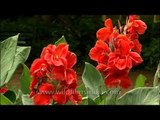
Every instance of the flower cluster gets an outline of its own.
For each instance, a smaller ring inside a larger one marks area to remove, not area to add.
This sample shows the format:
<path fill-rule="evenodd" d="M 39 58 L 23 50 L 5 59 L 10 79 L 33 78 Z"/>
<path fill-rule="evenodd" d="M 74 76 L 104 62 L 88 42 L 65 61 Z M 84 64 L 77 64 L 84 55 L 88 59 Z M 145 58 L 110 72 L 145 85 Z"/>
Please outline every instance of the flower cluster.
<path fill-rule="evenodd" d="M 98 63 L 97 67 L 96 67 L 99 71 L 103 73 L 105 77 L 105 82 L 106 86 L 111 87 L 121 86 L 122 88 L 126 88 L 130 87 L 132 83 L 128 76 L 129 72 L 133 66 L 139 65 L 143 61 L 140 55 L 142 47 L 138 39 L 139 35 L 143 34 L 147 28 L 146 24 L 142 21 L 137 19 L 139 18 L 135 15 L 130 15 L 126 20 L 126 25 L 122 26 L 121 25 L 119 21 L 118 22 L 119 27 L 115 27 L 113 28 L 112 20 L 110 18 L 106 20 L 104 24 L 105 26 L 97 31 L 96 35 L 97 39 L 95 46 L 90 50 L 89 54 L 90 58 Z"/>
<path fill-rule="evenodd" d="M 64 43 L 61 43 L 57 46 L 50 44 L 47 47 L 43 48 L 40 58 L 35 59 L 32 64 L 30 70 L 30 74 L 32 77 L 32 81 L 30 85 L 30 91 L 31 89 L 30 97 L 34 97 L 34 104 L 39 105 L 57 104 L 65 104 L 69 99 L 72 103 L 77 104 L 82 100 L 82 97 L 78 91 L 76 91 L 77 83 L 77 77 L 76 73 L 73 69 L 73 67 L 76 63 L 77 59 L 75 54 L 74 53 L 69 51 L 69 45 Z"/>

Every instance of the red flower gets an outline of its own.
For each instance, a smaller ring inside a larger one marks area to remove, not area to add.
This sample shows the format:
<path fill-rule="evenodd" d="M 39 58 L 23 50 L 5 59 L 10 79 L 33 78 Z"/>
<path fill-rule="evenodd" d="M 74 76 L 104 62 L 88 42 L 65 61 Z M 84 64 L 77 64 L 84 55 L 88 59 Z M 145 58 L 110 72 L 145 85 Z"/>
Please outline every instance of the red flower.
<path fill-rule="evenodd" d="M 137 20 L 136 17 L 130 16 L 129 19 L 129 23 L 130 21 L 131 25 L 128 29 L 129 34 L 130 33 L 133 33 L 138 32 L 138 34 L 144 34 L 145 30 L 147 29 L 147 25 L 141 20 Z"/>
<path fill-rule="evenodd" d="M 57 93 L 53 95 L 53 99 L 60 104 L 64 104 L 69 100 L 74 104 L 76 104 L 77 106 L 78 102 L 81 102 L 82 101 L 82 97 L 79 92 L 78 92 L 74 89 L 66 89 L 68 90 L 63 90 L 59 92 L 57 92 Z"/>
<path fill-rule="evenodd" d="M 75 104 L 77 104 L 80 100 L 81 102 L 81 97 L 79 93 L 68 94 L 68 92 L 66 91 L 72 90 L 76 90 L 77 84 L 77 77 L 76 72 L 71 68 L 76 64 L 77 60 L 77 59 L 76 55 L 68 50 L 69 45 L 62 43 L 57 46 L 51 44 L 44 48 L 41 54 L 41 58 L 36 59 L 32 64 L 31 66 L 30 73 L 33 79 L 30 85 L 31 94 L 30 92 L 30 98 L 34 97 L 34 104 L 37 105 L 46 105 L 50 104 L 53 99 L 53 98 L 59 103 L 64 104 L 69 100 Z M 56 90 L 62 92 L 62 90 L 65 90 L 65 95 L 57 94 L 60 92 L 56 92 Z"/>
<path fill-rule="evenodd" d="M 2 93 L 3 94 L 7 92 L 9 90 L 6 88 L 0 88 L 0 95 Z"/>
<path fill-rule="evenodd" d="M 107 70 L 109 71 L 108 72 L 106 76 L 105 81 L 106 86 L 111 87 L 121 86 L 122 88 L 126 89 L 130 87 L 132 83 L 133 82 L 129 79 L 128 75 L 128 71 L 129 73 L 128 69 L 122 70 L 120 70 L 116 68 L 111 68 Z"/>
<path fill-rule="evenodd" d="M 76 72 L 72 69 L 68 68 L 69 69 L 65 69 L 63 66 L 58 66 L 60 67 L 54 67 L 52 71 L 53 77 L 55 80 L 64 81 L 64 80 L 68 83 L 66 84 L 71 84 L 73 82 L 77 80 Z"/>
<path fill-rule="evenodd" d="M 49 65 L 59 66 L 64 65 L 66 64 L 66 60 L 65 57 L 67 56 L 68 50 L 68 45 L 63 43 L 59 44 L 55 49 L 55 47 L 53 44 L 52 46 L 50 45 L 42 51 L 41 57 L 45 59 L 43 60 L 46 60 Z"/>
<path fill-rule="evenodd" d="M 98 40 L 107 41 L 109 40 L 109 37 L 113 31 L 112 19 L 111 21 L 111 19 L 107 19 L 105 22 L 105 26 L 107 27 L 104 27 L 98 30 L 96 34 Z"/>
<path fill-rule="evenodd" d="M 52 97 L 52 96 L 55 92 L 56 88 L 57 87 L 47 83 L 44 83 L 40 85 L 38 89 L 38 93 L 36 93 L 36 95 L 34 97 L 34 104 L 37 105 L 46 105 L 50 104 Z"/>
<path fill-rule="evenodd" d="M 107 43 L 103 42 L 105 41 L 99 40 L 95 43 L 97 44 L 90 50 L 89 55 L 91 59 L 96 61 L 100 63 L 104 63 L 107 62 L 108 58 L 108 54 L 110 51 L 108 46 Z"/>
<path fill-rule="evenodd" d="M 30 71 L 31 76 L 44 77 L 48 71 L 47 67 L 48 67 L 47 63 L 42 59 L 38 58 L 39 59 L 35 59 L 31 66 Z"/>
<path fill-rule="evenodd" d="M 92 60 L 97 61 L 98 64 L 96 68 L 101 72 L 104 74 L 106 80 L 105 82 L 107 87 L 114 87 L 118 85 L 119 85 L 123 88 L 128 88 L 131 84 L 131 82 L 128 76 L 128 74 L 133 65 L 134 66 L 135 66 L 139 64 L 143 61 L 140 55 L 142 48 L 142 46 L 138 40 L 139 34 L 143 34 L 147 28 L 146 24 L 142 21 L 136 19 L 139 18 L 135 15 L 131 15 L 127 21 L 125 26 L 121 26 L 119 23 L 119 28 L 115 27 L 113 28 L 112 22 L 110 18 L 105 21 L 105 27 L 102 28 L 97 31 L 96 35 L 98 40 L 97 41 L 95 46 L 90 50 L 89 55 Z"/>
<path fill-rule="evenodd" d="M 132 65 L 137 65 L 141 63 L 143 61 L 140 55 L 137 53 L 131 51 L 131 48 L 133 48 L 133 43 L 131 41 L 130 42 L 126 36 L 118 36 L 116 40 L 115 47 L 116 51 L 115 49 L 115 52 L 111 52 L 109 55 L 108 64 L 109 66 L 113 65 L 111 66 L 115 65 L 115 67 L 116 67 L 120 70 L 126 69 L 127 68 L 131 69 Z"/>
<path fill-rule="evenodd" d="M 77 59 L 76 55 L 72 52 L 68 51 L 66 58 L 67 62 L 67 66 L 65 67 L 70 68 L 71 68 L 76 64 L 77 60 Z"/>

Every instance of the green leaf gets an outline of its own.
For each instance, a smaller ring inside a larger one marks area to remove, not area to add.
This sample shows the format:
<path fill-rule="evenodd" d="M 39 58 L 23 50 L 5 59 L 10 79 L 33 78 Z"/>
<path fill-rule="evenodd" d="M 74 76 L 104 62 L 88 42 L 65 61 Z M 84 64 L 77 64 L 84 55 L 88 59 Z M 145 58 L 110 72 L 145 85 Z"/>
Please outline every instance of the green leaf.
<path fill-rule="evenodd" d="M 97 70 L 96 69 L 94 66 L 89 63 L 85 62 L 85 68 L 82 75 L 82 79 L 84 84 L 86 88 L 88 97 L 94 100 L 96 98 L 101 94 L 105 92 L 106 90 L 103 78 L 102 79 L 101 73 Z"/>
<path fill-rule="evenodd" d="M 0 86 L 1 87 L 5 84 L 5 80 L 6 80 L 8 74 L 8 70 L 10 70 L 13 64 L 15 56 L 17 43 L 19 34 L 18 35 L 11 37 L 10 37 L 7 39 L 1 42 L 1 45 L 0 49 L 1 53 L 0 58 L 1 63 L 0 64 L 1 71 Z"/>
<path fill-rule="evenodd" d="M 21 90 L 23 94 L 29 94 L 30 92 L 30 88 L 29 90 L 30 83 L 32 79 L 29 73 L 29 69 L 25 64 L 21 64 L 23 65 L 23 71 L 20 81 L 21 86 Z"/>
<path fill-rule="evenodd" d="M 21 47 L 17 46 L 16 52 L 13 64 L 10 70 L 8 70 L 8 74 L 5 81 L 5 84 L 9 82 L 11 80 L 12 76 L 20 64 L 25 62 L 27 59 L 29 55 L 31 47 Z"/>
<path fill-rule="evenodd" d="M 107 94 L 106 100 L 106 104 L 109 105 L 115 105 L 118 97 L 120 96 L 121 89 L 119 88 L 115 88 L 110 90 L 109 90 Z"/>
<path fill-rule="evenodd" d="M 116 104 L 121 105 L 159 105 L 159 100 L 160 98 L 159 93 L 160 91 L 158 87 L 160 86 L 155 86 L 157 87 L 139 87 L 134 89 L 127 92 L 122 96 L 118 99 Z"/>
<path fill-rule="evenodd" d="M 94 100 L 97 105 L 106 105 L 106 97 L 107 95 L 105 91 L 104 93 L 99 96 L 96 98 Z"/>
<path fill-rule="evenodd" d="M 4 94 L 2 94 L 6 97 L 13 103 L 16 101 L 16 96 L 15 92 L 9 90 Z"/>
<path fill-rule="evenodd" d="M 35 105 L 33 103 L 33 99 L 29 98 L 29 94 L 22 94 L 22 101 L 23 105 Z"/>
<path fill-rule="evenodd" d="M 55 42 L 55 44 L 56 46 L 61 43 L 67 43 L 67 42 L 64 36 L 63 35 L 60 39 Z"/>
<path fill-rule="evenodd" d="M 143 75 L 142 74 L 138 75 L 138 77 L 136 79 L 135 88 L 140 87 L 144 87 L 145 85 L 145 81 L 148 79 Z"/>
<path fill-rule="evenodd" d="M 82 82 L 82 84 L 78 86 L 77 91 L 81 93 L 80 94 L 84 97 L 87 96 L 87 92 L 84 84 Z"/>
<path fill-rule="evenodd" d="M 95 101 L 90 98 L 88 98 L 88 105 L 97 105 Z"/>
<path fill-rule="evenodd" d="M 160 63 L 159 63 L 154 77 L 153 86 L 157 86 L 159 82 L 160 78 Z"/>
<path fill-rule="evenodd" d="M 11 37 L 1 42 L 1 62 L 0 66 L 2 73 L 1 71 L 0 87 L 4 86 L 3 85 L 8 83 L 11 79 L 14 73 L 20 64 L 25 62 L 27 59 L 29 55 L 31 47 L 21 47 L 17 46 L 17 41 L 19 34 L 18 35 Z"/>
<path fill-rule="evenodd" d="M 13 103 L 6 97 L 2 94 L 0 94 L 0 105 L 12 105 Z"/>

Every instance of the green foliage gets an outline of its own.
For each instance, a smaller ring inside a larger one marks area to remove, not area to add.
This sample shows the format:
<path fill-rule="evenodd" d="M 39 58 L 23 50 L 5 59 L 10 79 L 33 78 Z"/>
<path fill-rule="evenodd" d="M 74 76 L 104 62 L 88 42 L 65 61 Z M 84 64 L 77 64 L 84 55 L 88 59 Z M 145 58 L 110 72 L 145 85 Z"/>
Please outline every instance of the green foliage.
<path fill-rule="evenodd" d="M 29 95 L 27 94 L 22 94 L 22 101 L 23 105 L 33 105 L 33 99 L 29 98 Z"/>
<path fill-rule="evenodd" d="M 141 75 L 138 75 L 137 79 L 136 77 L 135 88 L 140 87 L 144 87 L 145 86 L 145 82 L 147 79 L 144 75 L 140 74 Z"/>
<path fill-rule="evenodd" d="M 1 72 L 0 87 L 4 85 L 6 83 L 6 79 L 8 74 L 8 72 L 11 68 L 13 64 L 15 55 L 17 42 L 18 36 L 18 35 L 11 37 L 1 42 L 1 46 L 0 48 L 1 54 L 0 58 L 1 64 L 0 63 Z"/>
<path fill-rule="evenodd" d="M 18 35 L 11 37 L 1 42 L 1 49 L 0 47 L 1 53 L 1 65 L 0 63 L 1 72 L 0 87 L 3 86 L 3 85 L 8 83 L 11 79 L 15 71 L 21 63 L 24 63 L 27 59 L 29 55 L 30 51 L 31 48 L 29 47 L 23 47 L 17 46 L 17 44 L 19 33 Z"/>
<path fill-rule="evenodd" d="M 115 89 L 110 89 L 107 94 L 106 101 L 106 103 L 104 104 L 111 105 L 115 105 L 118 97 L 120 97 L 121 89 L 119 88 L 113 88 Z"/>
<path fill-rule="evenodd" d="M 82 77 L 83 82 L 86 88 L 88 97 L 94 100 L 94 99 L 106 91 L 105 84 L 104 86 L 104 81 L 103 77 L 102 77 L 100 72 L 97 70 L 96 69 L 94 66 L 89 63 L 86 62 L 85 65 L 85 67 Z"/>
<path fill-rule="evenodd" d="M 155 86 L 157 87 L 139 87 L 131 90 L 127 92 L 117 100 L 116 104 L 119 105 L 159 105 L 159 99 L 160 99 L 159 95 L 160 89 L 159 91 L 159 86 Z"/>
<path fill-rule="evenodd" d="M 60 39 L 55 42 L 55 45 L 57 45 L 61 43 L 67 43 L 67 42 L 64 36 L 63 35 Z"/>
<path fill-rule="evenodd" d="M 29 88 L 30 84 L 30 83 L 32 79 L 29 73 L 29 69 L 25 64 L 21 64 L 23 65 L 23 71 L 20 82 L 21 84 L 21 90 L 23 94 L 29 94 L 30 92 Z"/>
<path fill-rule="evenodd" d="M 3 95 L 9 99 L 12 103 L 15 103 L 16 99 L 16 95 L 15 92 L 14 92 L 10 90 L 9 90 L 4 94 Z"/>
<path fill-rule="evenodd" d="M 0 94 L 0 105 L 12 105 L 13 103 L 6 97 L 2 94 Z"/>

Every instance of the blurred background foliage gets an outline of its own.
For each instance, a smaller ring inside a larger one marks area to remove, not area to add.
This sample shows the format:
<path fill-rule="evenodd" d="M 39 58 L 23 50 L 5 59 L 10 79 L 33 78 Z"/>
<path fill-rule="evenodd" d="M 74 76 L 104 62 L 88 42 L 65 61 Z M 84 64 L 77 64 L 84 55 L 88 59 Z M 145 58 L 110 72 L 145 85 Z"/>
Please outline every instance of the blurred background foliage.
<path fill-rule="evenodd" d="M 35 15 L 31 16 L 0 16 L 0 39 L 1 41 L 20 32 L 19 45 L 31 46 L 31 52 L 29 57 L 27 61 L 28 65 L 30 66 L 34 59 L 39 57 L 41 52 L 43 48 L 49 44 L 53 43 L 59 39 L 63 34 L 70 46 L 70 50 L 77 54 L 78 60 L 77 66 L 84 65 L 84 61 L 86 61 L 96 65 L 95 61 L 90 60 L 88 54 L 90 49 L 94 46 L 96 39 L 96 31 L 104 26 L 104 20 L 108 18 L 112 19 L 114 26 L 117 26 L 117 20 L 120 19 L 121 23 L 125 25 L 126 15 Z M 148 27 L 146 33 L 140 36 L 140 41 L 143 46 L 142 54 L 141 54 L 144 61 L 141 65 L 134 69 L 140 69 L 155 70 L 157 66 L 160 59 L 160 15 L 139 15 L 140 19 L 146 23 Z"/>

